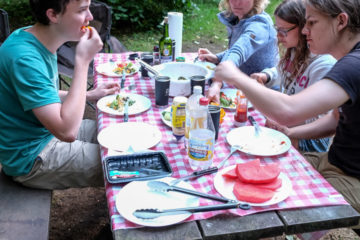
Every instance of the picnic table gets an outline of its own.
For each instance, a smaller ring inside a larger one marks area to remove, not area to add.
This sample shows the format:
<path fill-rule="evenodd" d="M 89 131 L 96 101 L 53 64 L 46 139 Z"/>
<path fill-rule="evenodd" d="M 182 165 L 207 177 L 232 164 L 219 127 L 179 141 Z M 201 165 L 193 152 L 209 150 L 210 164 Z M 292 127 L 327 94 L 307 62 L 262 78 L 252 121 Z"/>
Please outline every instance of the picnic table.
<path fill-rule="evenodd" d="M 281 170 L 291 180 L 292 190 L 284 201 L 268 206 L 255 206 L 248 210 L 225 210 L 201 213 L 196 213 L 181 223 L 164 227 L 145 227 L 129 222 L 120 215 L 116 208 L 115 201 L 124 184 L 111 184 L 105 180 L 106 194 L 114 239 L 255 239 L 286 234 L 309 232 L 335 228 L 353 226 L 358 224 L 360 216 L 330 184 L 311 166 L 295 148 L 291 147 L 286 153 L 273 156 L 260 157 L 262 162 L 266 163 L 279 162 Z M 125 87 L 132 84 L 137 83 L 137 88 L 131 92 L 148 97 L 151 101 L 151 108 L 145 112 L 128 117 L 130 122 L 145 122 L 158 127 L 162 135 L 161 141 L 151 149 L 165 153 L 173 170 L 172 177 L 176 178 L 187 175 L 192 172 L 187 160 L 186 152 L 178 143 L 168 140 L 173 138 L 171 129 L 161 121 L 161 109 L 155 107 L 154 80 L 150 78 L 142 78 L 140 72 L 126 77 Z M 214 162 L 216 166 L 230 151 L 230 147 L 226 140 L 226 134 L 235 127 L 233 123 L 233 112 L 228 110 L 220 127 L 218 140 L 216 141 Z M 219 195 L 213 185 L 214 175 L 205 175 L 189 182 L 196 190 L 210 194 Z M 97 110 L 98 132 L 113 124 L 123 122 L 123 117 L 109 114 Z M 103 53 L 97 54 L 94 60 L 94 66 L 111 61 L 127 61 L 130 53 L 110 54 Z M 252 160 L 254 156 L 237 151 L 228 161 L 225 167 Z M 102 82 L 115 81 L 120 82 L 121 77 L 108 77 L 95 71 L 94 76 L 95 87 Z M 265 118 L 255 109 L 250 109 L 249 112 L 261 126 L 265 124 Z M 196 53 L 182 53 L 186 60 L 190 62 L 196 57 Z M 101 157 L 103 161 L 109 154 L 108 148 L 101 147 Z M 206 201 L 200 200 L 200 205 L 207 205 Z"/>

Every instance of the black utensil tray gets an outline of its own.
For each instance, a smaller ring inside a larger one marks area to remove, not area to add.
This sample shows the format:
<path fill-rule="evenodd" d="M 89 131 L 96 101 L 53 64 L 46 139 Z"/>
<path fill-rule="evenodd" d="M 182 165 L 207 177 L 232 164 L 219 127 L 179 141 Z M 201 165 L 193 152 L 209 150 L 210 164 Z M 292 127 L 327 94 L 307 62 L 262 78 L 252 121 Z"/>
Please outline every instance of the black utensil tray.
<path fill-rule="evenodd" d="M 106 177 L 109 183 L 124 183 L 137 180 L 148 180 L 166 177 L 167 176 L 171 176 L 172 172 L 172 169 L 165 154 L 162 152 L 144 152 L 140 153 L 137 153 L 125 155 L 111 156 L 105 158 L 105 169 Z"/>

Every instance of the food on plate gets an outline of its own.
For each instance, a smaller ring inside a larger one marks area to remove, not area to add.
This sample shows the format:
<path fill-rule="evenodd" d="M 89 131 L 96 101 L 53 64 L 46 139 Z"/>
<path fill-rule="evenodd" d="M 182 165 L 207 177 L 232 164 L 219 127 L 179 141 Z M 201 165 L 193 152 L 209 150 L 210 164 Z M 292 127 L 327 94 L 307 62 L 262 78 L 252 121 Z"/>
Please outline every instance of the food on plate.
<path fill-rule="evenodd" d="M 109 108 L 116 110 L 120 112 L 122 112 L 124 108 L 126 100 L 127 102 L 128 100 L 128 105 L 129 107 L 135 104 L 136 101 L 132 99 L 131 99 L 127 96 L 122 96 L 118 94 L 113 101 L 106 104 Z"/>
<path fill-rule="evenodd" d="M 179 75 L 178 80 L 186 80 L 188 79 L 182 76 L 180 76 Z"/>
<path fill-rule="evenodd" d="M 264 183 L 269 183 L 276 180 L 280 173 L 280 169 L 278 164 L 275 163 L 271 164 L 264 165 L 260 165 L 260 161 L 259 159 L 255 159 L 255 160 L 245 163 L 241 164 L 237 164 L 236 168 L 236 172 L 238 177 L 242 182 L 249 183 L 257 183 L 255 184 Z"/>
<path fill-rule="evenodd" d="M 237 164 L 235 167 L 224 173 L 222 175 L 226 181 L 234 182 L 233 193 L 238 200 L 251 203 L 262 203 L 271 199 L 274 195 L 277 189 L 279 189 L 282 185 L 282 179 L 278 177 L 280 173 L 279 164 L 273 164 L 261 165 L 259 159 L 255 159 L 255 160 L 240 164 Z"/>
<path fill-rule="evenodd" d="M 171 121 L 171 112 L 169 111 L 163 111 L 162 114 L 163 118 L 167 121 Z"/>
<path fill-rule="evenodd" d="M 275 192 L 271 190 L 266 189 L 257 187 L 255 184 L 245 184 L 237 180 L 234 186 L 233 192 L 235 196 L 239 201 L 243 201 L 253 203 L 261 203 L 265 202 L 269 200 L 274 196 Z"/>
<path fill-rule="evenodd" d="M 116 66 L 114 70 L 113 68 L 113 72 L 117 74 L 122 74 L 122 73 L 124 69 L 125 74 L 131 74 L 136 72 L 138 70 L 133 66 L 135 65 L 131 62 L 122 62 L 120 63 L 116 63 Z"/>
<path fill-rule="evenodd" d="M 207 65 L 206 68 L 213 71 L 214 69 L 215 71 L 215 67 L 211 67 L 210 65 Z"/>
<path fill-rule="evenodd" d="M 235 100 L 236 98 L 233 99 L 225 94 L 224 92 L 220 92 L 220 103 L 223 107 L 234 108 L 236 107 L 236 102 Z"/>
<path fill-rule="evenodd" d="M 232 169 L 228 171 L 221 175 L 228 179 L 234 179 L 236 180 L 238 178 L 236 172 L 236 168 Z"/>

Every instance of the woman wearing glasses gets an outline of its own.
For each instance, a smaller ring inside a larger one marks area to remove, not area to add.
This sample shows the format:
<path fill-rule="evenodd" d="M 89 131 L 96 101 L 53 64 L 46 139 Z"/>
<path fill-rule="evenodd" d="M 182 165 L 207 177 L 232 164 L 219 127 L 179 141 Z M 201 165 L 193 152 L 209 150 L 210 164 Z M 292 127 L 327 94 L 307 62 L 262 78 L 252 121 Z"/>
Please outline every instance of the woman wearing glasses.
<path fill-rule="evenodd" d="M 205 60 L 216 64 L 230 59 L 239 69 L 247 74 L 258 72 L 266 68 L 270 68 L 276 66 L 278 59 L 278 52 L 276 34 L 271 17 L 264 11 L 270 0 L 221 0 L 219 4 L 219 8 L 224 11 L 218 14 L 219 21 L 227 27 L 229 43 L 229 48 L 225 51 L 215 55 L 206 49 L 200 48 L 198 52 L 200 60 Z M 222 86 L 222 82 L 214 82 L 209 89 L 208 96 L 212 101 L 219 102 L 220 89 Z"/>
<path fill-rule="evenodd" d="M 229 61 L 219 64 L 215 71 L 215 79 L 220 79 L 242 90 L 255 107 L 266 116 L 273 119 L 282 124 L 291 125 L 298 124 L 309 118 L 334 109 L 340 109 L 328 113 L 324 116 L 309 124 L 312 128 L 310 134 L 317 137 L 327 136 L 335 133 L 333 141 L 328 152 L 324 153 L 314 153 L 305 155 L 307 159 L 316 170 L 323 175 L 326 180 L 360 213 L 360 66 L 360 0 L 306 0 L 306 23 L 301 32 L 306 35 L 308 46 L 313 53 L 320 54 L 329 53 L 338 60 L 330 71 L 319 81 L 308 87 L 299 93 L 290 96 L 261 86 L 240 71 Z"/>
<path fill-rule="evenodd" d="M 306 21 L 305 16 L 305 5 L 303 0 L 285 0 L 277 7 L 274 13 L 275 17 L 278 41 L 286 50 L 277 67 L 265 69 L 260 73 L 251 74 L 250 77 L 254 79 L 268 87 L 274 85 L 274 82 L 280 82 L 280 88 L 283 93 L 290 95 L 296 94 L 321 79 L 332 67 L 336 61 L 332 56 L 327 54 L 323 55 L 315 55 L 311 53 L 307 45 L 306 36 L 302 35 L 301 31 L 304 26 Z M 330 138 L 312 139 L 307 139 L 308 137 L 304 131 L 296 131 L 297 128 L 290 128 L 282 126 L 271 120 L 267 120 L 267 125 L 283 132 L 289 136 L 292 140 L 293 145 L 298 149 L 305 152 L 324 152 L 328 149 Z M 305 121 L 306 124 L 312 122 L 318 118 L 312 118 Z"/>

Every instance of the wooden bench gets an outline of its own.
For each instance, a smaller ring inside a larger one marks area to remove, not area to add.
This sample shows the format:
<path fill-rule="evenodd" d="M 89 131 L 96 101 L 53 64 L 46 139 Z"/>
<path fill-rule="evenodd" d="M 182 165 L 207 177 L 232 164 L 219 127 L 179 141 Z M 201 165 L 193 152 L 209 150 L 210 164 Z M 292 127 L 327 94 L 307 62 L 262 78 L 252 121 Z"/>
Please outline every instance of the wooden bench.
<path fill-rule="evenodd" d="M 27 188 L 20 185 L 13 181 L 1 171 L 1 165 L 0 168 L 0 240 L 43 240 L 48 239 L 49 235 L 50 210 L 51 204 L 52 191 Z"/>

